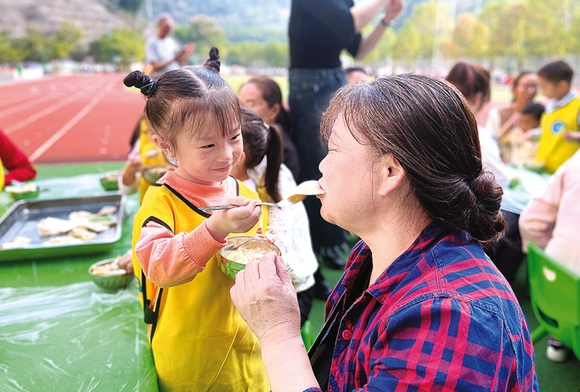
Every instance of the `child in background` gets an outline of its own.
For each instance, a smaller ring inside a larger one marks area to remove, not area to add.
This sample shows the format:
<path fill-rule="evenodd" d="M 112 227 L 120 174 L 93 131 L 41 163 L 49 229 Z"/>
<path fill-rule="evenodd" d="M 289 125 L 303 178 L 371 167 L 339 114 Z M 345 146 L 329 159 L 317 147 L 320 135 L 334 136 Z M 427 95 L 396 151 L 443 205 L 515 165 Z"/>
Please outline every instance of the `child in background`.
<path fill-rule="evenodd" d="M 542 196 L 533 198 L 521 213 L 519 224 L 522 240 L 523 251 L 527 253 L 527 245 L 530 240 L 543 249 L 549 255 L 580 276 L 580 243 L 577 238 L 577 234 L 580 230 L 580 204 L 577 199 L 580 194 L 580 151 L 577 151 L 571 158 L 562 164 L 550 179 L 546 189 Z M 565 361 L 570 350 L 566 348 L 558 341 L 551 336 L 548 343 L 546 356 L 551 360 L 557 362 Z"/>
<path fill-rule="evenodd" d="M 541 120 L 542 131 L 536 158 L 537 163 L 543 165 L 544 170 L 553 174 L 561 164 L 567 160 L 578 150 L 579 145 L 576 139 L 580 140 L 578 133 L 580 128 L 580 97 L 570 89 L 574 73 L 570 65 L 564 61 L 559 60 L 545 64 L 538 72 L 538 82 L 543 94 L 551 100 L 548 104 Z"/>
<path fill-rule="evenodd" d="M 544 114 L 545 106 L 539 103 L 530 103 L 523 108 L 520 115 L 519 126 L 523 133 L 518 138 L 518 147 L 513 151 L 512 162 L 517 165 L 530 166 L 535 166 L 535 160 L 538 150 L 538 143 L 541 133 L 540 125 L 543 112 Z"/>
<path fill-rule="evenodd" d="M 231 233 L 255 234 L 258 230 L 261 211 L 258 194 L 230 176 L 231 170 L 239 161 L 243 152 L 240 111 L 236 95 L 218 74 L 220 65 L 216 48 L 211 49 L 210 58 L 204 67 L 187 67 L 167 72 L 155 82 L 140 71 L 134 71 L 125 78 L 125 85 L 138 87 L 147 97 L 146 112 L 152 126 L 151 139 L 169 159 L 178 161 L 176 170 L 167 172 L 156 185 L 150 187 L 134 219 L 133 242 L 133 264 L 143 291 L 151 288 L 142 279 L 153 282 L 155 293 L 143 293 L 153 357 L 161 391 L 268 391 L 269 387 L 262 361 L 259 342 L 233 305 L 229 293 L 234 281 L 221 272 L 217 252 L 227 243 L 226 238 Z M 207 213 L 197 207 L 216 204 L 235 204 L 241 207 Z"/>
<path fill-rule="evenodd" d="M 140 192 L 140 203 L 142 203 L 147 190 L 151 184 L 145 180 L 142 174 L 143 170 L 149 167 L 164 165 L 170 170 L 174 168 L 167 160 L 162 152 L 150 139 L 148 130 L 152 128 L 145 114 L 139 122 L 139 137 L 135 139 L 132 151 L 129 154 L 127 162 L 125 166 L 120 172 L 117 180 L 120 193 L 124 195 L 132 194 L 138 191 Z M 118 258 L 117 262 L 118 266 L 128 272 L 134 272 L 132 260 L 132 252 L 130 248 L 126 253 Z"/>
<path fill-rule="evenodd" d="M 296 183 L 291 172 L 282 162 L 283 149 L 281 136 L 275 128 L 268 127 L 257 114 L 248 108 L 242 107 L 242 132 L 244 143 L 244 152 L 242 160 L 232 171 L 232 175 L 257 191 L 262 201 L 277 202 L 291 195 L 296 187 Z M 267 238 L 280 248 L 285 265 L 289 268 L 293 283 L 297 293 L 301 316 L 301 326 L 307 320 L 311 309 L 313 297 L 314 273 L 318 267 L 317 259 L 312 249 L 309 230 L 308 218 L 303 203 L 299 202 L 288 207 L 280 208 L 268 207 L 268 227 L 265 234 Z"/>
<path fill-rule="evenodd" d="M 120 192 L 126 195 L 140 191 L 140 202 L 142 202 L 146 192 L 151 184 L 144 179 L 142 174 L 143 170 L 149 167 L 164 165 L 171 171 L 172 165 L 166 158 L 158 146 L 153 143 L 150 137 L 149 132 L 151 126 L 146 116 L 143 116 L 139 125 L 140 132 L 138 137 L 135 142 L 132 150 L 129 154 L 127 162 L 124 168 L 120 171 L 118 179 L 118 184 Z"/>

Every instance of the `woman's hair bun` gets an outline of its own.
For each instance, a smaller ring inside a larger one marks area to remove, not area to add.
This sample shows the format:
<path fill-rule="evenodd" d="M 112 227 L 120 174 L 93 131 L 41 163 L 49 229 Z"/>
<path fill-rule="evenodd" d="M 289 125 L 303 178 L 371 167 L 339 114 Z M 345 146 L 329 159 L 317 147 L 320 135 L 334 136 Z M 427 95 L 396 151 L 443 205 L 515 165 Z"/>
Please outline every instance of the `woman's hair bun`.
<path fill-rule="evenodd" d="M 467 231 L 475 238 L 484 243 L 497 240 L 502 234 L 506 225 L 500 210 L 503 191 L 501 187 L 495 180 L 495 176 L 490 172 L 485 170 L 469 181 L 468 186 L 475 199 L 471 211 L 470 226 Z"/>
<path fill-rule="evenodd" d="M 124 82 L 125 86 L 130 87 L 135 87 L 139 88 L 144 95 L 149 96 L 153 93 L 156 83 L 156 82 L 152 80 L 149 76 L 140 71 L 137 70 L 130 73 L 124 78 Z"/>
<path fill-rule="evenodd" d="M 209 54 L 209 58 L 203 66 L 214 71 L 219 74 L 221 64 L 219 60 L 219 52 L 217 48 L 216 47 L 212 47 Z"/>

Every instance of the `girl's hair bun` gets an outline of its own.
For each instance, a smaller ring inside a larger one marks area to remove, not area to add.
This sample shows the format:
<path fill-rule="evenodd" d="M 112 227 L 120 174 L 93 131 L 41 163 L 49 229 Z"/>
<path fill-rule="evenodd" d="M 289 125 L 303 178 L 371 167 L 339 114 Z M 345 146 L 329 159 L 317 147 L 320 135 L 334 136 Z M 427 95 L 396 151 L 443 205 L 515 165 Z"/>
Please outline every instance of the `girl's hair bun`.
<path fill-rule="evenodd" d="M 219 60 L 219 52 L 217 48 L 216 47 L 212 47 L 209 54 L 209 58 L 204 65 L 204 67 L 212 70 L 218 73 L 220 72 L 220 68 L 221 64 Z"/>
<path fill-rule="evenodd" d="M 128 87 L 136 87 L 140 89 L 141 93 L 147 96 L 151 96 L 154 91 L 156 84 L 149 76 L 145 74 L 141 71 L 136 70 L 128 74 L 124 79 L 124 84 Z"/>

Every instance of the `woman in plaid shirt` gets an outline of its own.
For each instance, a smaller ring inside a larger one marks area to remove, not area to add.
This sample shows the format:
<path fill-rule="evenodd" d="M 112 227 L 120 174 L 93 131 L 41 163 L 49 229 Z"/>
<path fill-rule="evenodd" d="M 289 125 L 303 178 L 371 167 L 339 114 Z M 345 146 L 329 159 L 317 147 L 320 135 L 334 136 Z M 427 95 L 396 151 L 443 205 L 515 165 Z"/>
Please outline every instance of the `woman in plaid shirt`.
<path fill-rule="evenodd" d="M 279 259 L 271 254 L 246 266 L 231 291 L 233 301 L 260 341 L 262 354 L 272 391 L 538 391 L 531 338 L 523 313 L 509 284 L 482 250 L 481 245 L 497 239 L 506 227 L 500 209 L 502 191 L 491 173 L 483 170 L 476 121 L 460 93 L 443 81 L 427 76 L 408 74 L 383 78 L 346 87 L 336 94 L 323 118 L 322 131 L 328 141 L 330 151 L 321 164 L 322 214 L 325 219 L 359 235 L 361 240 L 351 252 L 345 272 L 327 302 L 326 323 L 311 351 L 306 353 L 300 337 L 300 318 L 292 284 Z"/>

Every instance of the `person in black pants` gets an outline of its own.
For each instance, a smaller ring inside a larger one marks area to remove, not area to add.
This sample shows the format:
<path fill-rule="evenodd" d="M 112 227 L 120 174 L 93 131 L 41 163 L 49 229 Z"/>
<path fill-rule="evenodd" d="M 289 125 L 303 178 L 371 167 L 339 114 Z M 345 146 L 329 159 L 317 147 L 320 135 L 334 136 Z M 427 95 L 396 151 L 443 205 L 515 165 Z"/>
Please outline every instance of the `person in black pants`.
<path fill-rule="evenodd" d="M 353 0 L 292 0 L 289 27 L 290 60 L 289 79 L 289 106 L 294 140 L 300 161 L 301 175 L 299 182 L 319 179 L 321 175 L 318 166 L 327 152 L 327 147 L 320 137 L 320 123 L 322 114 L 326 109 L 333 94 L 341 87 L 346 85 L 345 73 L 341 66 L 339 55 L 344 48 L 358 61 L 367 55 L 378 43 L 385 30 L 401 11 L 403 6 L 402 0 L 365 0 L 355 5 Z M 346 235 L 344 230 L 323 220 L 320 214 L 320 201 L 316 198 L 307 198 L 304 202 L 308 213 L 313 247 L 316 254 L 329 268 L 342 269 L 346 266 L 342 256 L 347 249 Z M 324 299 L 329 295 L 330 287 L 318 270 L 316 275 L 315 296 Z M 382 12 L 383 16 L 370 33 L 364 37 L 360 33 L 363 27 L 372 22 Z"/>

